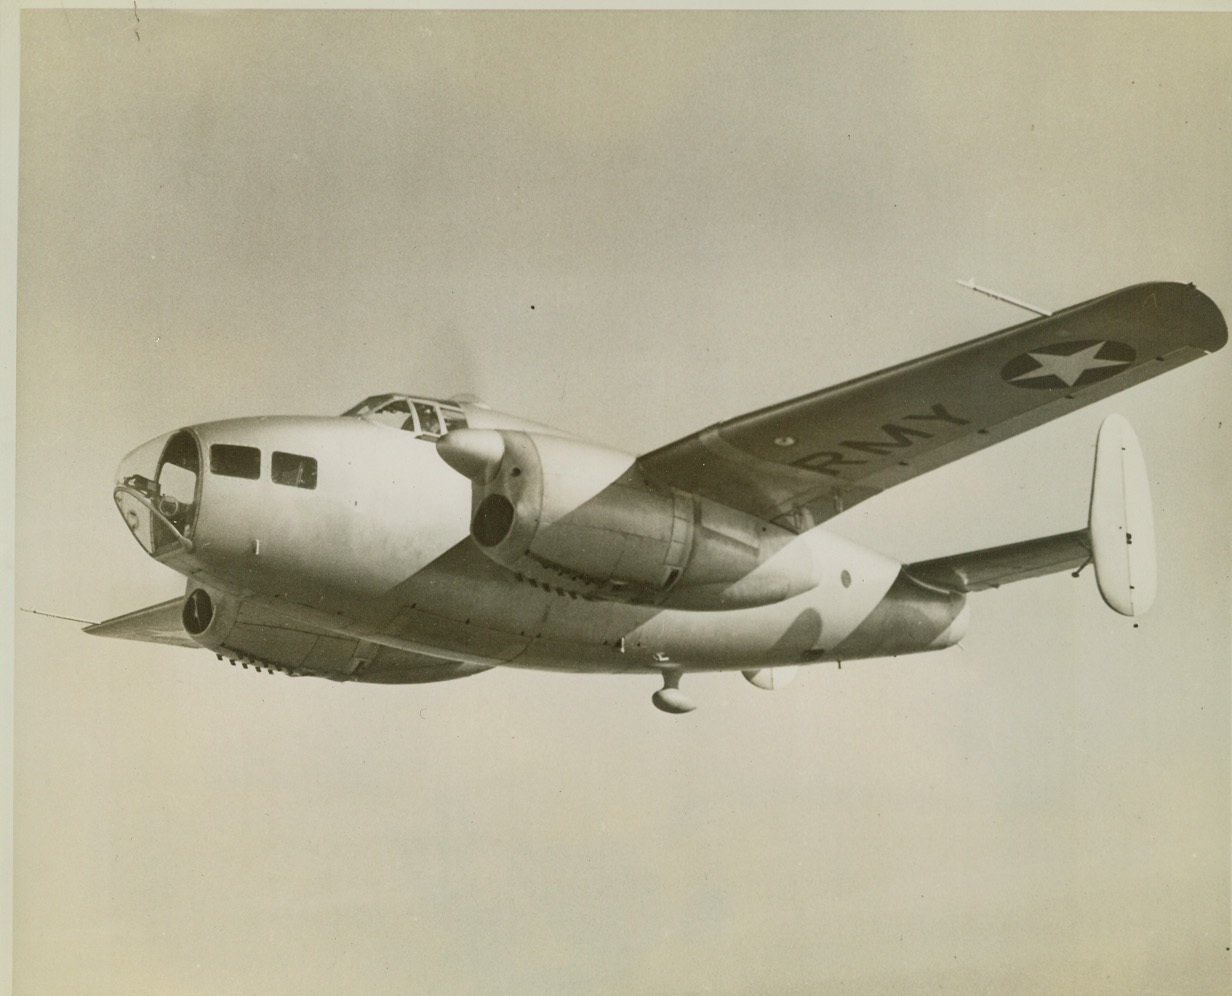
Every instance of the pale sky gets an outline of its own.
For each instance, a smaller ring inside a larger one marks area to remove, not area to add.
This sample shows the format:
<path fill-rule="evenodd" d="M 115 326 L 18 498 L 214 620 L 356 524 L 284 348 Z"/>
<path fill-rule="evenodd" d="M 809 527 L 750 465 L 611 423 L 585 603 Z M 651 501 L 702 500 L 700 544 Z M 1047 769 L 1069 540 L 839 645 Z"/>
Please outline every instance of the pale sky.
<path fill-rule="evenodd" d="M 476 393 L 495 406 L 639 453 L 725 418 L 1018 322 L 1022 313 L 954 286 L 965 277 L 1052 309 L 1146 279 L 1191 280 L 1232 314 L 1232 17 L 1221 15 L 590 13 L 184 13 L 50 9 L 22 15 L 18 315 L 18 605 L 97 621 L 176 595 L 183 582 L 133 543 L 110 501 L 114 467 L 129 449 L 178 425 L 245 414 L 335 414 L 373 392 Z M 567 677 L 506 669 L 435 686 L 350 686 L 230 669 L 207 652 L 91 639 L 71 624 L 20 614 L 15 675 L 15 990 L 21 994 L 653 993 L 1226 992 L 1229 976 L 1230 350 L 863 503 L 831 527 L 905 561 L 1077 528 L 1084 523 L 1095 432 L 1104 414 L 1121 411 L 1137 428 L 1151 473 L 1160 545 L 1160 598 L 1138 626 L 1103 607 L 1091 577 L 1053 576 L 973 597 L 972 631 L 962 647 L 930 655 L 806 668 L 789 688 L 766 694 L 731 673 L 685 678 L 699 711 L 677 719 L 652 709 L 653 677 Z"/>

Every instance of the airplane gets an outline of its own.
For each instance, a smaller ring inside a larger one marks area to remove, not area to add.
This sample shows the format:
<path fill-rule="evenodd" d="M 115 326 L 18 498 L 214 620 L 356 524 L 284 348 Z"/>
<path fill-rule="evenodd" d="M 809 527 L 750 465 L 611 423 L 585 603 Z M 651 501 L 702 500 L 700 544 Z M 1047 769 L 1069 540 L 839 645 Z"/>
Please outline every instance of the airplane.
<path fill-rule="evenodd" d="M 207 649 L 233 666 L 341 681 L 418 684 L 460 678 L 498 667 L 658 675 L 653 705 L 678 715 L 696 707 L 679 687 L 685 672 L 739 670 L 758 689 L 782 687 L 801 665 L 902 655 L 950 647 L 964 638 L 970 618 L 967 594 L 1091 564 L 1103 599 L 1119 614 L 1139 615 L 1150 607 L 1156 588 L 1153 515 L 1142 453 L 1128 421 L 1109 415 L 1098 432 L 1088 523 L 1070 532 L 904 564 L 823 529 L 823 523 L 886 489 L 1222 348 L 1228 329 L 1218 306 L 1191 284 L 1153 282 L 1124 288 L 1003 330 L 711 426 L 639 457 L 460 397 L 446 400 L 393 393 L 373 395 L 336 417 L 249 417 L 180 427 L 131 451 L 119 464 L 113 498 L 127 526 L 148 555 L 187 578 L 184 595 L 86 628 L 88 634 Z"/>

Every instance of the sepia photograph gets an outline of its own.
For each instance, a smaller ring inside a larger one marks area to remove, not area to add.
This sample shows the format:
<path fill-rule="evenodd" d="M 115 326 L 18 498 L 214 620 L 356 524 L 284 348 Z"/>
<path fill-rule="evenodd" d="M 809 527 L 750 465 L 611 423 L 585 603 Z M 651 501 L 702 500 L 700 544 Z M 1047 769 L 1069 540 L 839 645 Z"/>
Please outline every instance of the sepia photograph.
<path fill-rule="evenodd" d="M 1212 994 L 1228 992 L 1232 961 L 1232 350 L 1225 348 L 1232 305 L 1232 13 L 1211 11 L 179 9 L 27 7 L 16 16 L 16 395 L 12 982 L 18 996 L 441 994 Z"/>

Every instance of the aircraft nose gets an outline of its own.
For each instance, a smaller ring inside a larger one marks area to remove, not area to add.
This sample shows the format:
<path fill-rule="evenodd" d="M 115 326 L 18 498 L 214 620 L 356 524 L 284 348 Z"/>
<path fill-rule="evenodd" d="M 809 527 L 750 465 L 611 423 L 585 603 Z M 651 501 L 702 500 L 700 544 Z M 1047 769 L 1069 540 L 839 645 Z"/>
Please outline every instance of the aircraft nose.
<path fill-rule="evenodd" d="M 123 457 L 116 470 L 115 487 L 126 486 L 141 487 L 143 482 L 153 483 L 157 473 L 159 458 L 170 437 L 169 433 L 141 445 Z"/>
<path fill-rule="evenodd" d="M 150 440 L 125 456 L 117 467 L 113 498 L 126 525 L 144 549 L 153 556 L 178 548 L 192 550 L 191 538 L 196 512 L 196 496 L 199 465 L 199 446 L 190 432 L 182 430 Z"/>

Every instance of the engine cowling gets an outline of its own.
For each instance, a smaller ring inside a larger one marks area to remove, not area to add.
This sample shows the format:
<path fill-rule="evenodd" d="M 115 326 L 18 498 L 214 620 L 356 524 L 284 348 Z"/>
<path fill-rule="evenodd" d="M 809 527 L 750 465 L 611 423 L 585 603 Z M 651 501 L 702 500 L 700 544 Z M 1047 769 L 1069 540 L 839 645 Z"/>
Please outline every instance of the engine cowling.
<path fill-rule="evenodd" d="M 261 606 L 193 579 L 190 583 L 181 611 L 181 624 L 195 642 L 232 662 L 294 674 L 313 674 L 342 679 L 357 677 L 357 669 L 370 662 L 371 654 L 357 655 L 359 642 L 354 637 L 324 633 L 310 626 L 299 626 L 293 620 L 281 618 Z"/>
<path fill-rule="evenodd" d="M 510 430 L 460 429 L 447 434 L 436 444 L 443 459 L 472 481 L 472 537 L 487 556 L 532 583 L 581 595 L 696 609 L 727 609 L 778 602 L 817 585 L 810 551 L 784 529 L 682 491 L 655 487 L 644 479 L 631 455 L 575 439 Z"/>
<path fill-rule="evenodd" d="M 195 583 L 190 583 L 181 611 L 181 621 L 185 630 L 198 644 L 217 653 L 224 654 L 229 651 L 226 642 L 237 621 L 240 604 L 237 600 L 221 592 L 210 589 Z"/>

